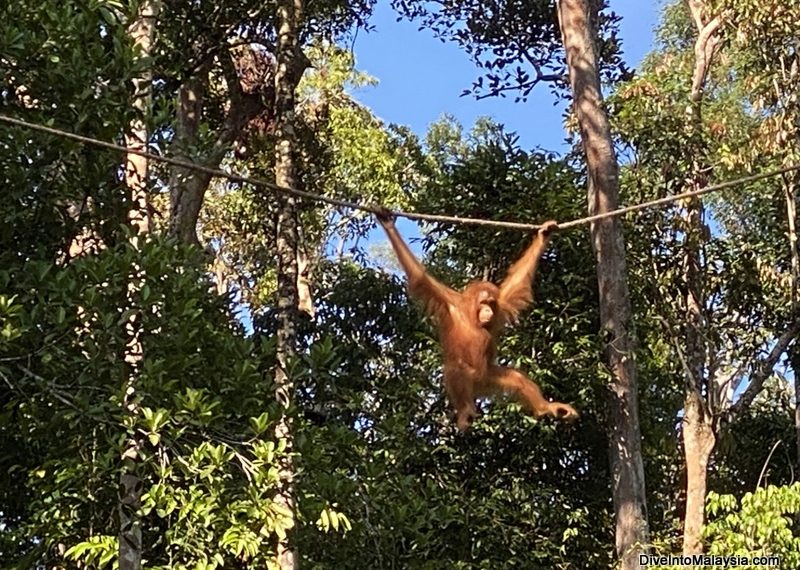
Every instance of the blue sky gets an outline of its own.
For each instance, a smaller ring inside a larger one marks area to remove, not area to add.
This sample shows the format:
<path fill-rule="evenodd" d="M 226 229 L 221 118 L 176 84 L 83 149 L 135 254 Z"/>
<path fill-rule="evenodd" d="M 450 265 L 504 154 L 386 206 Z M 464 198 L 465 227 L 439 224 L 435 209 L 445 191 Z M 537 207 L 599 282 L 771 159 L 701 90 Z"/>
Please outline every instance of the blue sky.
<path fill-rule="evenodd" d="M 424 135 L 429 125 L 445 114 L 451 114 L 469 129 L 480 116 L 489 116 L 520 136 L 520 145 L 524 148 L 540 147 L 550 150 L 564 149 L 563 106 L 557 107 L 546 85 L 536 87 L 526 103 L 514 103 L 513 97 L 477 100 L 470 96 L 460 96 L 463 90 L 469 88 L 479 72 L 467 55 L 454 44 L 440 42 L 430 31 L 420 30 L 415 22 L 398 21 L 387 0 L 379 0 L 371 22 L 376 29 L 368 34 L 360 33 L 354 45 L 357 68 L 374 76 L 379 82 L 378 86 L 366 88 L 355 93 L 356 98 L 386 122 L 409 126 L 420 136 Z M 651 49 L 654 30 L 663 0 L 610 0 L 611 8 L 622 17 L 620 30 L 626 62 L 634 68 Z M 407 220 L 398 220 L 398 227 L 404 235 L 412 238 L 420 235 L 417 225 Z M 370 234 L 368 241 L 383 241 L 382 231 L 377 229 Z M 411 247 L 419 254 L 419 246 L 415 242 Z"/>
<path fill-rule="evenodd" d="M 470 86 L 479 73 L 468 56 L 452 43 L 443 43 L 427 31 L 419 31 L 416 22 L 398 21 L 387 0 L 379 0 L 372 22 L 376 29 L 370 34 L 361 33 L 354 44 L 358 68 L 371 74 L 379 80 L 379 86 L 360 90 L 355 96 L 386 122 L 407 125 L 420 135 L 425 133 L 429 125 L 446 113 L 454 116 L 468 129 L 478 117 L 489 116 L 519 134 L 522 148 L 540 147 L 556 151 L 561 146 L 564 134 L 562 123 L 562 107 L 554 107 L 554 101 L 546 86 L 537 87 L 526 103 L 514 103 L 513 97 L 476 100 L 470 96 L 461 97 L 460 93 Z M 636 66 L 651 48 L 654 28 L 660 11 L 662 0 L 610 0 L 611 8 L 623 17 L 620 34 L 628 65 Z"/>
<path fill-rule="evenodd" d="M 552 98 L 546 85 L 536 89 L 526 103 L 514 103 L 513 98 L 476 100 L 472 97 L 461 97 L 460 93 L 471 85 L 479 73 L 468 57 L 454 44 L 444 43 L 434 38 L 430 32 L 419 31 L 416 24 L 405 21 L 397 22 L 387 0 L 379 0 L 372 22 L 376 30 L 370 34 L 361 34 L 354 45 L 358 68 L 371 74 L 379 80 L 379 85 L 356 93 L 358 100 L 370 107 L 383 121 L 410 126 L 418 135 L 424 135 L 429 125 L 446 113 L 454 116 L 468 129 L 479 116 L 490 116 L 519 135 L 522 148 L 540 147 L 551 150 L 563 150 L 564 131 L 562 123 L 563 107 L 554 107 Z M 654 28 L 658 20 L 664 0 L 610 0 L 611 8 L 622 17 L 620 31 L 626 62 L 635 68 L 653 47 Z M 417 225 L 407 220 L 398 220 L 400 232 L 411 238 L 420 235 Z M 369 236 L 369 241 L 386 241 L 382 233 L 377 227 Z M 411 247 L 419 255 L 419 243 L 412 242 Z"/>

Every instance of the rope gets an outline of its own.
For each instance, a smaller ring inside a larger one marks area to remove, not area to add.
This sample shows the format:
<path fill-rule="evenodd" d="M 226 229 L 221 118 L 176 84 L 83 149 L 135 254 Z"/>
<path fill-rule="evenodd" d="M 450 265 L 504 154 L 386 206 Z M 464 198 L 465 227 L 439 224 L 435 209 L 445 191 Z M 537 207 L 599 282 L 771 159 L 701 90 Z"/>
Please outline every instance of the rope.
<path fill-rule="evenodd" d="M 162 156 L 79 135 L 58 129 L 17 119 L 0 114 L 0 122 L 30 129 L 93 146 L 144 157 L 153 161 L 172 165 L 236 182 L 265 188 L 309 200 L 327 203 L 334 206 L 365 211 L 374 214 L 386 214 L 387 210 L 377 205 L 356 203 L 320 195 L 294 188 L 277 185 L 266 180 L 229 173 L 219 169 L 210 168 L 190 161 Z M 800 163 L 778 169 L 744 177 L 709 186 L 699 189 L 669 196 L 558 224 L 559 230 L 563 230 L 688 198 L 702 195 L 776 176 L 800 169 Z M 417 220 L 463 224 L 538 231 L 541 225 L 513 222 L 390 210 L 388 213 L 394 216 Z"/>
<path fill-rule="evenodd" d="M 141 156 L 154 161 L 172 165 L 226 179 L 235 182 L 248 184 L 314 201 L 324 202 L 335 206 L 366 211 L 375 214 L 386 214 L 388 210 L 379 206 L 368 204 L 361 204 L 324 196 L 293 188 L 281 186 L 262 179 L 233 174 L 217 169 L 210 168 L 190 161 L 162 156 L 79 135 L 58 129 L 27 122 L 0 114 L 0 122 L 27 128 L 85 144 L 116 151 Z M 537 230 L 539 226 L 525 223 L 496 221 L 471 218 L 398 211 L 388 211 L 391 215 L 419 220 L 468 224 L 530 230 Z"/>
<path fill-rule="evenodd" d="M 614 217 L 668 203 L 726 189 L 735 186 L 748 183 L 783 174 L 800 169 L 800 164 L 795 164 L 778 169 L 744 177 L 705 187 L 700 189 L 672 195 L 634 205 L 629 206 L 559 224 L 558 229 L 566 229 L 607 218 Z"/>

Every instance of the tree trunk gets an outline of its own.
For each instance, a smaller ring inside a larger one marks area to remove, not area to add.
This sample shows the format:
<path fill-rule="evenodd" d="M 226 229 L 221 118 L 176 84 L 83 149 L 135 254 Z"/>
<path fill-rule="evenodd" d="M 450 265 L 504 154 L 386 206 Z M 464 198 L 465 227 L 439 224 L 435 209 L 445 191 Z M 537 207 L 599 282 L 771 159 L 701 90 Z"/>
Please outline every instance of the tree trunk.
<path fill-rule="evenodd" d="M 278 262 L 277 280 L 278 300 L 277 367 L 275 373 L 276 395 L 277 401 L 287 409 L 290 405 L 294 388 L 292 379 L 289 375 L 290 364 L 297 351 L 297 323 L 300 317 L 298 309 L 298 263 L 299 233 L 297 209 L 294 196 L 279 193 L 277 199 L 278 209 L 276 231 Z M 301 54 L 297 37 L 299 23 L 302 17 L 303 0 L 279 0 L 277 8 L 278 19 L 277 69 L 275 79 L 276 110 L 275 183 L 280 186 L 296 187 L 294 112 L 295 114 L 295 91 L 302 72 L 298 67 L 298 54 Z M 295 517 L 296 499 L 293 481 L 295 468 L 291 456 L 293 449 L 292 422 L 288 412 L 283 414 L 276 428 L 276 437 L 287 442 L 279 469 L 280 487 L 275 500 Z M 278 566 L 282 570 L 293 570 L 299 567 L 298 557 L 290 534 L 278 541 L 276 553 Z"/>
<path fill-rule="evenodd" d="M 129 222 L 137 234 L 148 234 L 150 229 L 149 201 L 147 192 L 148 158 L 133 154 L 126 155 L 125 180 L 131 195 L 131 206 L 128 213 Z M 150 109 L 152 96 L 151 87 L 152 78 L 150 71 L 144 71 L 140 76 L 134 79 L 133 105 L 138 117 L 132 120 L 125 137 L 126 147 L 138 150 L 147 151 L 148 136 L 146 118 Z M 160 0 L 144 0 L 139 6 L 137 17 L 127 29 L 134 45 L 139 47 L 139 59 L 149 58 L 154 40 L 156 20 L 160 9 Z"/>
<path fill-rule="evenodd" d="M 199 243 L 196 227 L 205 191 L 211 180 L 211 175 L 183 168 L 173 167 L 170 179 L 170 203 L 169 234 L 184 243 L 195 244 Z M 187 79 L 178 91 L 178 100 L 175 130 L 175 141 L 173 145 L 173 155 L 184 160 L 194 160 L 187 150 L 197 143 L 197 137 L 205 96 L 208 70 L 208 66 L 203 66 L 194 77 Z M 215 161 L 209 167 L 216 168 L 219 163 Z"/>
<path fill-rule="evenodd" d="M 683 544 L 683 554 L 703 553 L 702 535 L 708 461 L 715 444 L 715 436 L 711 418 L 710 403 L 704 398 L 703 393 L 714 394 L 706 368 L 706 320 L 703 313 L 704 295 L 700 256 L 704 231 L 702 215 L 703 207 L 700 199 L 694 198 L 688 203 L 684 219 L 686 240 L 684 244 L 684 282 L 686 287 L 685 304 L 685 326 L 684 330 L 685 354 L 684 370 L 685 378 L 684 413 L 682 420 L 682 430 L 687 480 Z"/>
<path fill-rule="evenodd" d="M 703 552 L 702 534 L 704 523 L 704 511 L 707 482 L 707 473 L 708 463 L 716 442 L 714 430 L 702 396 L 699 392 L 687 391 L 684 408 L 684 417 L 682 429 L 687 479 L 683 542 L 683 553 L 689 555 Z"/>
<path fill-rule="evenodd" d="M 123 449 L 119 486 L 119 570 L 140 570 L 142 562 L 142 545 L 141 524 L 139 511 L 142 492 L 142 483 L 137 471 L 139 457 L 140 439 L 132 428 Z M 131 245 L 136 249 L 139 245 L 139 238 L 150 232 L 150 220 L 148 204 L 148 159 L 137 155 L 127 154 L 124 172 L 126 185 L 130 191 L 131 204 L 128 214 L 128 222 L 134 230 Z M 125 326 L 127 340 L 124 359 L 129 369 L 122 405 L 131 418 L 140 414 L 136 392 L 143 354 L 141 339 L 141 319 L 138 312 L 134 311 Z M 132 121 L 125 136 L 125 143 L 128 148 L 146 151 L 148 138 L 147 117 L 151 104 L 151 73 L 144 71 L 134 82 L 133 105 L 137 112 L 137 118 Z M 128 29 L 133 42 L 140 50 L 140 58 L 150 57 L 160 5 L 159 0 L 145 0 L 140 6 L 136 18 Z M 144 276 L 140 267 L 135 264 L 130 268 L 126 304 L 129 309 L 138 306 L 138 296 Z"/>
<path fill-rule="evenodd" d="M 203 156 L 198 156 L 191 150 L 198 147 L 198 132 L 205 102 L 211 68 L 210 62 L 197 70 L 194 76 L 186 80 L 179 90 L 175 138 L 172 148 L 174 157 L 197 162 L 207 168 L 218 168 L 234 142 L 239 139 L 249 122 L 265 111 L 264 101 L 271 98 L 273 87 L 256 83 L 248 86 L 247 91 L 243 88 L 237 65 L 237 58 L 242 58 L 246 48 L 240 48 L 239 52 L 228 50 L 219 57 L 224 70 L 228 93 L 227 113 L 213 145 Z M 173 167 L 170 179 L 170 203 L 169 234 L 185 243 L 200 244 L 197 233 L 197 223 L 206 192 L 213 177 L 207 173 L 179 167 Z M 259 73 L 267 74 L 259 69 Z"/>
<path fill-rule="evenodd" d="M 796 441 L 796 459 L 795 457 L 796 468 L 800 470 L 800 346 L 796 342 L 791 348 L 789 352 L 789 361 L 794 377 L 795 409 L 794 418 Z"/>
<path fill-rule="evenodd" d="M 791 304 L 792 312 L 795 318 L 798 314 L 798 295 L 800 288 L 800 252 L 798 248 L 797 221 L 797 198 L 793 179 L 784 178 L 784 191 L 786 203 L 790 248 L 791 270 Z M 795 401 L 795 413 L 794 418 L 796 437 L 796 464 L 800 469 L 800 349 L 796 342 L 789 351 L 789 361 L 794 377 Z"/>
<path fill-rule="evenodd" d="M 649 536 L 638 408 L 638 390 L 635 364 L 634 341 L 629 331 L 631 312 L 622 229 L 619 219 L 615 217 L 594 222 L 591 227 L 591 238 L 597 261 L 601 329 L 605 342 L 605 354 L 611 374 L 609 389 L 608 430 L 613 499 L 616 524 L 616 552 L 625 570 L 640 568 L 639 555 L 649 551 Z M 580 128 L 589 176 L 589 215 L 603 213 L 617 208 L 619 191 L 618 166 L 613 146 L 608 119 L 603 103 L 595 47 L 595 10 L 590 11 L 586 0 L 560 0 L 557 5 L 573 93 L 574 109 Z"/>
<path fill-rule="evenodd" d="M 684 411 L 682 430 L 687 480 L 683 543 L 683 554 L 703 553 L 702 533 L 704 522 L 708 462 L 716 443 L 716 427 L 713 422 L 712 407 L 721 405 L 721 394 L 717 397 L 715 384 L 706 363 L 708 323 L 705 314 L 705 290 L 701 253 L 708 231 L 704 222 L 704 206 L 701 198 L 695 197 L 688 200 L 684 217 L 685 235 L 683 265 L 685 286 L 684 369 L 685 380 Z M 695 56 L 690 91 L 690 100 L 686 110 L 688 129 L 695 144 L 689 190 L 700 190 L 706 185 L 705 162 L 706 148 L 701 139 L 702 125 L 702 107 L 707 76 L 719 42 L 717 31 L 721 21 L 717 18 L 709 19 L 704 1 L 699 0 L 687 0 L 698 33 L 694 47 Z"/>

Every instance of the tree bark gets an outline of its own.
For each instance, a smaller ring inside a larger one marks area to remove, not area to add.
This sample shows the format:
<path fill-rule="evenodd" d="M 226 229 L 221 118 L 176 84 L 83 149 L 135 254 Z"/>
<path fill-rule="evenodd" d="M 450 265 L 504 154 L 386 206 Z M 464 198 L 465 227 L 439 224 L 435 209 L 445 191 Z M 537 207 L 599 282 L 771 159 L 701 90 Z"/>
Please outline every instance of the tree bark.
<path fill-rule="evenodd" d="M 298 308 L 298 272 L 299 228 L 296 202 L 293 196 L 281 193 L 277 197 L 278 211 L 276 229 L 276 239 L 278 259 L 277 277 L 278 299 L 277 365 L 275 373 L 276 398 L 285 411 L 276 427 L 276 437 L 287 444 L 279 468 L 280 488 L 274 500 L 294 516 L 296 512 L 296 498 L 293 480 L 295 469 L 292 459 L 293 441 L 292 421 L 288 412 L 294 388 L 289 372 L 290 364 L 297 352 L 297 325 L 300 315 Z M 278 21 L 277 65 L 275 80 L 276 109 L 275 183 L 280 186 L 296 187 L 295 147 L 296 135 L 294 128 L 295 90 L 302 73 L 297 63 L 302 54 L 298 42 L 298 29 L 303 10 L 303 0 L 280 0 L 277 5 Z M 293 570 L 299 567 L 298 554 L 293 544 L 291 533 L 279 540 L 276 551 L 277 563 L 281 570 Z"/>
<path fill-rule="evenodd" d="M 138 474 L 139 453 L 141 442 L 135 431 L 135 419 L 129 423 L 133 426 L 129 433 L 122 452 L 119 486 L 119 570 L 140 570 L 142 563 L 142 542 L 140 508 L 143 483 Z M 150 232 L 150 222 L 148 192 L 148 160 L 138 155 L 128 153 L 124 170 L 125 181 L 130 193 L 131 205 L 128 214 L 128 221 L 134 231 L 131 238 L 131 246 L 138 249 L 140 239 Z M 141 337 L 141 316 L 137 311 L 133 311 L 125 326 L 127 340 L 124 359 L 128 367 L 128 376 L 123 397 L 123 405 L 130 419 L 139 415 L 139 406 L 136 392 L 143 356 Z M 137 118 L 132 121 L 125 136 L 126 147 L 138 150 L 146 150 L 148 139 L 147 119 L 151 105 L 151 89 L 152 77 L 150 71 L 144 71 L 134 82 L 133 105 L 137 112 Z M 130 25 L 128 31 L 134 44 L 139 47 L 139 56 L 146 59 L 151 54 L 160 4 L 159 0 L 145 0 L 140 6 L 135 20 Z M 138 306 L 138 296 L 144 277 L 141 267 L 134 263 L 129 270 L 126 304 L 129 309 Z"/>
<path fill-rule="evenodd" d="M 706 320 L 703 313 L 704 298 L 700 259 L 701 242 L 704 231 L 702 216 L 703 205 L 699 199 L 690 199 L 685 216 L 684 281 L 686 286 L 684 339 L 685 345 L 685 367 L 684 414 L 682 420 L 682 432 L 687 480 L 683 543 L 683 554 L 703 553 L 702 536 L 707 478 L 707 466 L 716 441 L 710 402 L 705 399 L 704 392 L 711 398 L 713 392 L 706 368 Z"/>
<path fill-rule="evenodd" d="M 682 427 L 687 483 L 683 541 L 683 554 L 703 553 L 702 533 L 704 524 L 704 509 L 707 486 L 707 475 L 708 463 L 716 443 L 715 431 L 703 397 L 699 392 L 687 391 L 684 402 L 684 419 Z"/>
<path fill-rule="evenodd" d="M 612 476 L 612 490 L 616 524 L 616 551 L 624 570 L 640 569 L 639 554 L 649 552 L 649 535 L 638 406 L 638 392 L 635 362 L 635 341 L 629 331 L 631 312 L 622 228 L 618 218 L 612 217 L 591 224 L 591 238 L 597 262 L 601 328 L 605 343 L 605 353 L 610 372 L 608 413 L 609 451 Z M 603 213 L 617 208 L 619 191 L 618 168 L 607 115 L 603 103 L 595 44 L 596 9 L 584 0 L 559 0 L 558 12 L 573 94 L 573 106 L 580 128 L 589 177 L 589 215 Z"/>
<path fill-rule="evenodd" d="M 685 375 L 684 414 L 682 420 L 682 431 L 687 481 L 683 540 L 683 554 L 703 553 L 702 533 L 704 522 L 708 462 L 716 444 L 716 428 L 714 424 L 712 410 L 715 387 L 706 365 L 708 323 L 704 313 L 705 296 L 701 254 L 707 231 L 704 222 L 704 207 L 701 197 L 688 200 L 684 217 L 685 240 L 683 261 L 684 281 L 686 286 L 684 339 L 685 345 Z M 708 19 L 703 1 L 687 0 L 698 32 L 694 47 L 695 58 L 690 90 L 690 100 L 686 110 L 689 130 L 697 145 L 689 190 L 698 190 L 705 186 L 707 177 L 703 174 L 704 167 L 705 145 L 699 140 L 703 127 L 701 113 L 707 76 L 719 41 L 716 33 L 720 24 L 719 18 Z"/>
<path fill-rule="evenodd" d="M 133 154 L 126 155 L 125 180 L 131 195 L 131 206 L 128 213 L 128 219 L 136 234 L 147 234 L 150 230 L 149 201 L 147 190 L 148 158 Z M 146 120 L 151 105 L 152 93 L 151 89 L 152 75 L 150 71 L 144 71 L 140 76 L 134 79 L 133 106 L 137 112 L 137 118 L 132 120 L 125 137 L 126 147 L 138 150 L 147 151 L 148 134 Z M 128 32 L 135 46 L 139 47 L 139 59 L 150 57 L 155 34 L 156 20 L 160 11 L 160 0 L 144 0 L 139 6 L 137 17 L 128 28 Z"/>
<path fill-rule="evenodd" d="M 199 125 L 204 105 L 210 65 L 202 66 L 194 76 L 186 81 L 179 90 L 175 143 L 172 151 L 176 158 L 197 162 L 208 168 L 218 168 L 233 143 L 238 139 L 249 122 L 264 111 L 263 93 L 247 93 L 241 87 L 233 59 L 235 55 L 228 52 L 222 56 L 227 71 L 226 81 L 230 95 L 228 109 L 224 123 L 213 145 L 205 156 L 194 156 L 187 150 L 196 146 Z M 170 179 L 170 203 L 169 234 L 185 243 L 200 244 L 197 232 L 197 222 L 206 191 L 212 178 L 209 174 L 179 167 L 174 167 Z"/>
<path fill-rule="evenodd" d="M 791 305 L 792 313 L 796 318 L 798 314 L 798 294 L 800 290 L 800 250 L 798 250 L 797 217 L 797 198 L 794 181 L 794 175 L 792 178 L 784 177 L 784 192 L 786 203 L 790 248 L 791 270 Z M 789 362 L 794 376 L 795 406 L 794 418 L 796 438 L 796 464 L 800 469 L 800 350 L 796 341 L 789 351 Z"/>
<path fill-rule="evenodd" d="M 699 199 L 690 199 L 685 216 L 684 281 L 686 286 L 685 303 L 685 367 L 684 414 L 682 420 L 682 431 L 687 480 L 683 543 L 683 554 L 703 553 L 702 532 L 704 521 L 704 509 L 707 480 L 707 465 L 715 444 L 715 437 L 710 404 L 704 397 L 704 391 L 711 396 L 712 390 L 704 390 L 704 386 L 711 386 L 705 366 L 706 344 L 704 340 L 706 322 L 703 315 L 704 298 L 700 264 L 700 251 L 703 232 L 702 212 L 703 206 Z"/>

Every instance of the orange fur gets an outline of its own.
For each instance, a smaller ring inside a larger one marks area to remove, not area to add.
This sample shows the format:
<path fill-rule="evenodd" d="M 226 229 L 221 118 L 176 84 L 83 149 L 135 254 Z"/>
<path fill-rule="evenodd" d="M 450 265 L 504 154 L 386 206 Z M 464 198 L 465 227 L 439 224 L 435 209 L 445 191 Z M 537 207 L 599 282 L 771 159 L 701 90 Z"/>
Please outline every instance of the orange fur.
<path fill-rule="evenodd" d="M 422 301 L 427 312 L 436 319 L 443 353 L 444 383 L 448 398 L 455 410 L 457 425 L 462 432 L 469 427 L 476 415 L 475 398 L 505 393 L 519 401 L 526 411 L 536 417 L 549 416 L 569 420 L 577 417 L 577 411 L 567 404 L 546 400 L 537 384 L 519 370 L 495 365 L 497 339 L 506 324 L 516 320 L 519 314 L 532 300 L 532 281 L 540 258 L 546 247 L 549 235 L 557 226 L 554 222 L 547 222 L 529 247 L 512 267 L 499 287 L 487 281 L 472 282 L 461 293 L 449 288 L 428 274 L 399 235 L 389 214 L 377 216 L 388 236 L 400 263 L 408 277 L 410 294 Z"/>

